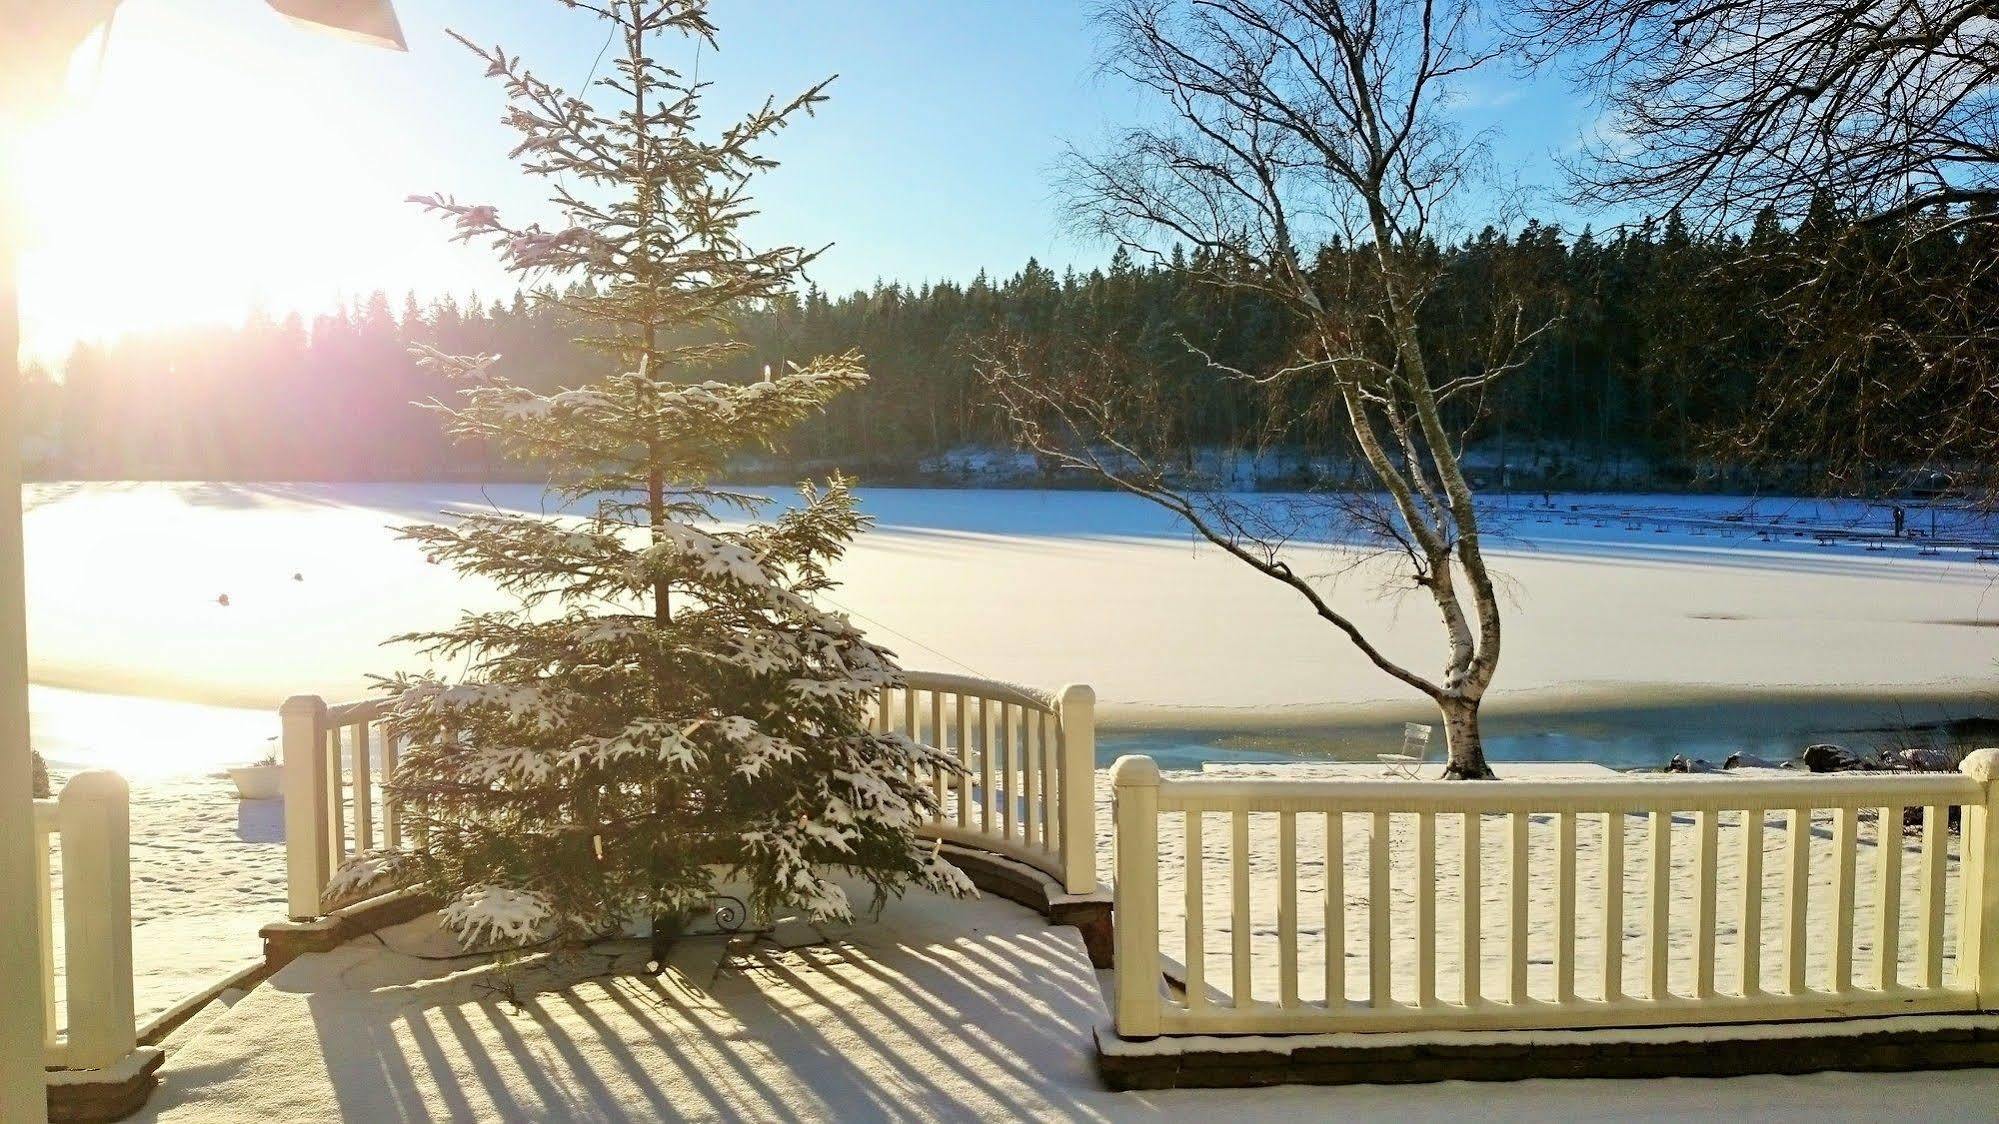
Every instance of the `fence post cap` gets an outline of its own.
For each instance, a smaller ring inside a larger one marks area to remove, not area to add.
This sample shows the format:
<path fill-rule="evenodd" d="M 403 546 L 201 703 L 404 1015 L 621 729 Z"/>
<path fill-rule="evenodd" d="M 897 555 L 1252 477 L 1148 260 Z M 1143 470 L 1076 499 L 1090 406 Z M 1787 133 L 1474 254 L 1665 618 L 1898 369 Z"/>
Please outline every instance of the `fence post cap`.
<path fill-rule="evenodd" d="M 295 695 L 286 699 L 279 709 L 281 714 L 324 712 L 328 708 L 323 698 L 316 695 Z"/>
<path fill-rule="evenodd" d="M 1982 748 L 1964 757 L 1959 766 L 1961 772 L 1982 784 L 1989 784 L 1999 779 L 1999 748 Z"/>
<path fill-rule="evenodd" d="M 1120 787 L 1143 786 L 1159 786 L 1161 773 L 1153 759 L 1145 755 L 1123 755 L 1118 758 L 1111 767 L 1110 773 L 1113 784 Z"/>
<path fill-rule="evenodd" d="M 1060 694 L 1061 705 L 1065 708 L 1074 705 L 1087 705 L 1094 704 L 1095 696 L 1093 688 L 1086 684 L 1068 684 L 1061 689 Z"/>
<path fill-rule="evenodd" d="M 124 777 L 115 771 L 100 769 L 93 769 L 77 773 L 67 780 L 58 796 L 59 803 L 67 804 L 78 801 L 125 802 L 129 797 L 129 786 Z"/>

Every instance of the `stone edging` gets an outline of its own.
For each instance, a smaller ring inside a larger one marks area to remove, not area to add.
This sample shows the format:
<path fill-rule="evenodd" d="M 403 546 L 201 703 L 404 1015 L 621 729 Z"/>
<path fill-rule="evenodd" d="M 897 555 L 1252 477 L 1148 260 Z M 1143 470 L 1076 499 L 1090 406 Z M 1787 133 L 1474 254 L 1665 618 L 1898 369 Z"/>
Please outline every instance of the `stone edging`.
<path fill-rule="evenodd" d="M 939 854 L 961 870 L 980 890 L 1040 912 L 1053 925 L 1072 925 L 1080 931 L 1094 968 L 1109 968 L 1112 962 L 1113 937 L 1111 896 L 1100 887 L 1097 894 L 1071 895 L 1040 870 L 1008 858 L 967 846 L 943 842 Z"/>
<path fill-rule="evenodd" d="M 273 973 L 303 954 L 328 951 L 353 938 L 414 919 L 440 907 L 436 897 L 417 887 L 393 891 L 345 906 L 323 917 L 307 921 L 290 921 L 267 924 L 260 931 L 264 944 L 264 962 L 266 973 Z"/>
<path fill-rule="evenodd" d="M 49 1073 L 47 1079 L 47 1115 L 51 1124 L 96 1124 L 124 1119 L 140 1110 L 158 1084 L 157 1072 L 164 1059 L 164 1052 L 158 1048 L 142 1046 L 113 1066 L 103 1070 L 56 1070 Z"/>
<path fill-rule="evenodd" d="M 1349 1045 L 1358 1035 L 1343 1035 L 1341 1044 L 1303 1044 L 1277 1036 L 1127 1041 L 1103 1024 L 1095 1032 L 1098 1071 L 1108 1086 L 1118 1091 L 1205 1087 L 1427 1083 L 1446 1080 L 1501 1081 L 1543 1078 L 1720 1078 L 1762 1074 L 1795 1075 L 1831 1070 L 1868 1072 L 1999 1067 L 1999 1018 L 1968 1021 L 1955 1016 L 1902 1016 L 1891 1019 L 1853 1019 L 1829 1034 L 1825 1023 L 1696 1028 L 1679 1041 L 1615 1030 L 1563 1032 L 1556 1041 L 1541 1032 L 1521 1032 L 1515 1042 L 1498 1032 L 1469 1037 L 1440 1034 L 1422 1042 L 1403 1035 L 1383 1045 Z M 1892 1024 L 1892 1029 L 1868 1030 L 1875 1024 Z"/>

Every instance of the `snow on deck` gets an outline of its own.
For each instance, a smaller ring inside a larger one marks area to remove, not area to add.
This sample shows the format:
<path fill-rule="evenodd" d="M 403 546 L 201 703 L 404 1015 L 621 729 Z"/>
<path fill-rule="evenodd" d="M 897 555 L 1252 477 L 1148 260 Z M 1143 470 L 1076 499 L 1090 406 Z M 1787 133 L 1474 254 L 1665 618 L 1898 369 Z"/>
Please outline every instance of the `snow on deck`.
<path fill-rule="evenodd" d="M 518 1011 L 497 996 L 494 970 L 478 961 L 429 959 L 452 951 L 429 921 L 414 922 L 293 963 L 171 1055 L 151 1105 L 135 1119 L 150 1121 L 654 1120 L 1141 1119 L 1321 1120 L 1349 1116 L 1423 1120 L 1683 1117 L 1726 1109 L 1758 1118 L 1878 1118 L 1883 1103 L 1913 1117 L 1970 1118 L 1990 1112 L 1992 1072 L 1655 1081 L 1572 1081 L 1114 1093 L 1101 1088 L 1094 1071 L 1091 1033 L 1108 1015 L 1077 933 L 998 899 L 957 904 L 919 893 L 890 906 L 881 921 L 837 932 L 830 944 L 786 951 L 767 944 L 725 960 L 720 941 L 683 941 L 667 972 L 656 980 L 632 972 L 641 950 L 589 957 L 565 970 L 523 969 Z"/>

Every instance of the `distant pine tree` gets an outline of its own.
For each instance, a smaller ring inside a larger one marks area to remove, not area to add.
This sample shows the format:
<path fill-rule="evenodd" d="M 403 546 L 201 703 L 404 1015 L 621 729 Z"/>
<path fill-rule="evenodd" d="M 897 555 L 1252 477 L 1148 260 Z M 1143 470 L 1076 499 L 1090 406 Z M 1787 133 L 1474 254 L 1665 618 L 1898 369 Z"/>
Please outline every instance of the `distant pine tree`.
<path fill-rule="evenodd" d="M 709 140 L 695 133 L 705 87 L 652 59 L 659 37 L 681 35 L 712 46 L 716 34 L 702 0 L 630 0 L 604 9 L 622 43 L 604 105 L 591 108 L 542 83 L 505 52 L 468 45 L 506 87 L 524 169 L 550 179 L 567 227 L 508 226 L 492 208 L 433 196 L 418 201 L 454 220 L 459 241 L 489 238 L 516 274 L 591 281 L 536 294 L 584 329 L 581 345 L 616 359 L 618 373 L 545 395 L 500 375 L 493 355 L 456 356 L 421 346 L 421 361 L 465 384 L 447 429 L 519 461 L 555 466 L 554 495 L 593 512 L 579 521 L 492 513 L 404 531 L 431 558 L 521 597 L 522 609 L 467 615 L 455 628 L 403 637 L 468 670 L 459 682 L 424 673 L 388 677 L 391 731 L 409 742 L 389 791 L 422 844 L 408 854 L 365 854 L 345 867 L 330 893 L 343 895 L 392 871 L 420 878 L 445 897 L 444 920 L 467 944 L 589 939 L 650 917 L 656 942 L 707 901 L 716 865 L 749 880 L 754 908 L 801 907 L 817 918 L 848 917 L 851 904 L 828 873 L 851 871 L 885 895 L 914 883 L 959 895 L 971 885 L 914 832 L 934 804 L 926 778 L 956 763 L 904 737 L 870 729 L 868 702 L 899 676 L 889 654 L 813 599 L 832 585 L 827 567 L 866 524 L 839 477 L 776 518 L 756 519 L 766 501 L 710 484 L 732 454 L 770 447 L 784 431 L 867 379 L 854 353 L 818 359 L 750 383 L 675 381 L 739 356 L 741 310 L 787 296 L 812 254 L 794 247 L 755 252 L 738 237 L 752 177 L 774 165 L 758 146 L 823 98 L 823 83 L 781 107 L 771 101 Z M 747 528 L 722 527 L 723 513 L 752 516 Z"/>

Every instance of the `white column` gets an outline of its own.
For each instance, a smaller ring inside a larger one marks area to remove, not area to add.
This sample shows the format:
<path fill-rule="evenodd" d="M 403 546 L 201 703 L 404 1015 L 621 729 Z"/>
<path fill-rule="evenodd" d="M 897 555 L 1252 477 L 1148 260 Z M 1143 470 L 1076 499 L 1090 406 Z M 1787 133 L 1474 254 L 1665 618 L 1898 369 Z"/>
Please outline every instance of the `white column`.
<path fill-rule="evenodd" d="M 1116 1031 L 1124 1037 L 1150 1037 L 1159 1034 L 1161 981 L 1158 941 L 1158 841 L 1157 820 L 1160 774 L 1154 761 L 1140 754 L 1120 757 L 1110 770 L 1114 791 L 1114 947 L 1116 982 Z M 1200 924 L 1200 918 L 1190 918 L 1188 924 Z"/>
<path fill-rule="evenodd" d="M 1094 693 L 1088 685 L 1071 685 L 1063 689 L 1059 705 L 1060 760 L 1059 771 L 1061 821 L 1059 831 L 1065 889 L 1072 894 L 1091 894 L 1097 887 L 1096 871 Z"/>
<path fill-rule="evenodd" d="M 330 855 L 326 840 L 328 824 L 327 783 L 323 731 L 327 709 L 323 700 L 316 696 L 293 696 L 281 706 L 282 777 L 288 873 L 288 903 L 290 916 L 301 920 L 321 915 L 320 898 L 330 875 Z"/>
<path fill-rule="evenodd" d="M 44 987 L 38 937 L 36 867 L 29 744 L 24 558 L 22 533 L 19 345 L 13 245 L 6 197 L 0 194 L 0 1120 L 43 1122 L 46 1109 L 42 1064 Z M 0 102 L 0 128 L 9 107 Z M 9 159 L 0 151 L 0 177 Z"/>
<path fill-rule="evenodd" d="M 1977 989 L 1980 1010 L 1999 1011 L 1999 749 L 1987 748 L 1976 751 L 1962 760 L 1961 771 L 1979 783 L 1983 792 L 1978 802 L 1963 807 L 1960 924 L 1957 966 L 1960 986 Z"/>
<path fill-rule="evenodd" d="M 40 1124 L 46 1119 L 41 1016 L 44 991 L 37 927 L 37 888 L 27 705 L 28 670 L 25 619 L 25 575 L 20 496 L 21 476 L 19 334 L 16 264 L 24 222 L 10 171 L 20 167 L 14 132 L 58 97 L 72 51 L 115 6 L 115 0 L 74 0 L 70 3 L 29 5 L 24 13 L 12 17 L 0 44 L 0 1120 Z"/>
<path fill-rule="evenodd" d="M 72 777 L 61 792 L 59 818 L 63 868 L 64 948 L 68 1021 L 65 1063 L 69 1069 L 104 1069 L 127 1057 L 135 1047 L 129 857 L 128 787 L 119 774 L 93 769 Z"/>

